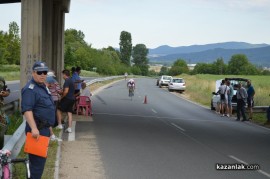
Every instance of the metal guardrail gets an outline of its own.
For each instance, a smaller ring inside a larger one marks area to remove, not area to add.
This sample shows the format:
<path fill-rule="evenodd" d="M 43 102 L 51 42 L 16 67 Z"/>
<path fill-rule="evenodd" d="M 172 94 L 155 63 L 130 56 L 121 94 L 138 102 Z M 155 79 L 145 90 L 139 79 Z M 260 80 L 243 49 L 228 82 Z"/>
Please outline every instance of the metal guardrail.
<path fill-rule="evenodd" d="M 268 108 L 270 107 L 268 106 L 255 106 L 251 109 L 253 109 L 253 113 L 266 113 Z"/>
<path fill-rule="evenodd" d="M 21 150 L 22 147 L 25 141 L 25 129 L 26 121 L 24 117 L 22 118 L 24 118 L 23 122 L 15 132 L 9 139 L 6 143 L 3 148 L 4 149 L 11 151 L 11 158 L 16 158 Z M 13 112 L 18 110 L 19 106 L 19 99 L 9 103 L 5 104 L 5 105 L 3 108 L 7 114 L 11 114 Z M 123 76 L 110 76 L 112 77 L 108 77 L 96 79 L 88 81 L 86 81 L 87 86 L 88 86 L 94 83 L 99 82 L 105 81 L 121 77 Z"/>

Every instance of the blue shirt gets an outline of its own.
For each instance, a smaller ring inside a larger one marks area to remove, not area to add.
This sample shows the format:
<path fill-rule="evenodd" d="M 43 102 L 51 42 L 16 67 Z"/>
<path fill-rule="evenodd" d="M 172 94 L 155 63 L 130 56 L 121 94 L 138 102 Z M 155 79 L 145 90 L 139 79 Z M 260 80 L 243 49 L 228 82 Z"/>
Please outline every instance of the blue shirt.
<path fill-rule="evenodd" d="M 249 86 L 247 90 L 248 98 L 252 98 L 254 96 L 255 92 L 254 88 L 252 87 L 254 86 Z"/>
<path fill-rule="evenodd" d="M 55 107 L 54 102 L 50 93 L 48 89 L 45 85 L 46 84 L 39 84 L 35 82 L 33 78 L 25 85 L 21 92 L 22 99 L 21 102 L 21 111 L 24 115 L 24 112 L 28 111 L 32 111 L 36 122 L 38 120 L 47 121 L 50 126 L 53 126 L 55 122 Z M 26 131 L 31 131 L 30 127 L 27 122 L 26 127 Z"/>
<path fill-rule="evenodd" d="M 77 82 L 82 79 L 80 77 L 78 73 L 79 72 L 74 72 L 71 78 L 75 85 L 75 90 L 80 90 L 81 88 L 81 82 Z"/>

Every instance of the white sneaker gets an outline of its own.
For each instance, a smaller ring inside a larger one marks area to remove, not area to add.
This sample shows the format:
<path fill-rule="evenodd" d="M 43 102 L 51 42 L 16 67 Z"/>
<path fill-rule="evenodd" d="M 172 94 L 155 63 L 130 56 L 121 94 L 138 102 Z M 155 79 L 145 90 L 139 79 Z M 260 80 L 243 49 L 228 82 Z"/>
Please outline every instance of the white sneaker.
<path fill-rule="evenodd" d="M 62 141 L 62 139 L 60 139 L 53 134 L 50 138 L 51 141 Z"/>
<path fill-rule="evenodd" d="M 63 129 L 63 128 L 62 124 L 60 124 L 55 128 L 59 129 Z"/>
<path fill-rule="evenodd" d="M 50 136 L 50 140 L 54 141 L 55 139 L 56 141 L 56 136 L 54 134 Z"/>
<path fill-rule="evenodd" d="M 72 131 L 70 127 L 66 129 L 65 132 L 70 133 L 72 133 Z"/>

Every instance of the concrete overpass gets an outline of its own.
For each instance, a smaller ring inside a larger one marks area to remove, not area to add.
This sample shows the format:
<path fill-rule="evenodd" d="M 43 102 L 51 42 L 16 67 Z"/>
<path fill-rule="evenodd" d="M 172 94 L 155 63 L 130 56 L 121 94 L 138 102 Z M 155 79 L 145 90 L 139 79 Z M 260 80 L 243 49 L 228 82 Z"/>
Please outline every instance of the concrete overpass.
<path fill-rule="evenodd" d="M 68 13 L 70 8 L 70 0 L 0 0 L 0 4 L 7 3 L 21 3 L 21 45 L 20 74 L 21 86 L 22 88 L 31 77 L 32 66 L 34 62 L 40 60 L 45 61 L 50 68 L 55 71 L 59 81 L 61 82 L 63 80 L 59 78 L 64 67 L 64 41 L 65 19 L 65 13 Z"/>

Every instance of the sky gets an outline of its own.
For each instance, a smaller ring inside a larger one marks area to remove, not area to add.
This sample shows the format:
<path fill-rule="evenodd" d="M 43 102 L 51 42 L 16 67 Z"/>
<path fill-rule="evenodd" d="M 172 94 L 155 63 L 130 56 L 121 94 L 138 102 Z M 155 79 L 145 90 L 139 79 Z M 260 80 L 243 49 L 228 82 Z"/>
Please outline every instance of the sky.
<path fill-rule="evenodd" d="M 65 29 L 74 29 L 82 31 L 85 36 L 85 41 L 94 48 L 104 48 L 111 46 L 119 48 L 120 36 L 122 30 L 131 33 L 133 47 L 137 44 L 145 44 L 147 48 L 155 48 L 165 44 L 173 47 L 195 45 L 200 45 L 233 41 L 257 44 L 263 43 L 270 44 L 270 0 L 128 0 L 71 0 L 70 11 L 65 17 Z M 7 31 L 10 22 L 15 21 L 20 27 L 21 11 L 20 3 L 12 4 L 0 4 L 0 30 Z"/>

